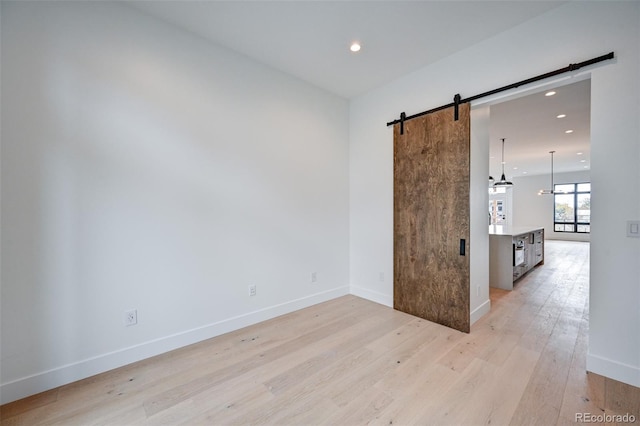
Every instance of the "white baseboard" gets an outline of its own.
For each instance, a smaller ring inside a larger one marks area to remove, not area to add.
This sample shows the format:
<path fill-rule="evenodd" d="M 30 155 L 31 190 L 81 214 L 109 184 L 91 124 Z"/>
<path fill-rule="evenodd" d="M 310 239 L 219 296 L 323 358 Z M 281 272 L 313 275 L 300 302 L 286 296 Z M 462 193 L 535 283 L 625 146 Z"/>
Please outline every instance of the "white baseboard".
<path fill-rule="evenodd" d="M 349 294 L 349 286 L 343 286 L 241 315 L 165 337 L 101 355 L 8 382 L 0 385 L 0 403 L 4 404 L 76 381 L 179 348 L 192 344 L 257 323 L 342 296 Z"/>
<path fill-rule="evenodd" d="M 389 295 L 375 291 L 352 285 L 350 287 L 350 293 L 353 295 L 375 302 L 389 307 L 393 307 L 393 295 Z"/>
<path fill-rule="evenodd" d="M 477 308 L 472 311 L 470 315 L 470 324 L 473 324 L 483 316 L 488 313 L 490 312 L 491 304 L 490 299 L 488 299 Z"/>
<path fill-rule="evenodd" d="M 587 371 L 592 372 L 611 379 L 631 385 L 636 387 L 640 387 L 640 367 L 625 364 L 595 355 L 587 353 L 586 366 Z"/>

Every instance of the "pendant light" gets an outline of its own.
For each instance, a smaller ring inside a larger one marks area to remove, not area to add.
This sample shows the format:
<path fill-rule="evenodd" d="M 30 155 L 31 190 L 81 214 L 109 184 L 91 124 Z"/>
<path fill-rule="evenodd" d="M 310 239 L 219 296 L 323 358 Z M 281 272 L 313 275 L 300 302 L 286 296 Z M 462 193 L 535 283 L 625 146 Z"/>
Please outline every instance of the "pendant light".
<path fill-rule="evenodd" d="M 554 191 L 554 184 L 553 167 L 554 163 L 553 162 L 553 158 L 555 151 L 548 151 L 551 155 L 551 189 L 549 190 L 540 190 L 537 195 L 546 195 L 551 194 L 552 196 L 555 192 Z"/>
<path fill-rule="evenodd" d="M 513 182 L 507 181 L 505 176 L 504 169 L 504 163 L 505 165 L 504 156 L 504 148 L 505 138 L 502 138 L 502 175 L 500 181 L 498 181 L 494 183 L 494 187 L 509 187 L 513 186 Z"/>

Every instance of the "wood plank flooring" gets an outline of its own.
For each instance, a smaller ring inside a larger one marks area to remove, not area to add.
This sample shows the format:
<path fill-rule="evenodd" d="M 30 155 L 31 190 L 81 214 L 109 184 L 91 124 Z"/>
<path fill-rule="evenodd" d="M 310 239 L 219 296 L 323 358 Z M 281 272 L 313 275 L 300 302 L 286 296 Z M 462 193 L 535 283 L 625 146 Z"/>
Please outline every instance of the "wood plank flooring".
<path fill-rule="evenodd" d="M 588 318 L 588 243 L 547 242 L 545 263 L 521 279 L 512 292 L 491 289 L 492 310 L 465 334 L 353 296 L 346 296 L 65 386 L 0 407 L 0 425 L 241 425 L 250 424 L 307 425 L 481 425 L 536 425 L 575 424 L 576 413 L 607 414 L 633 414 L 640 424 L 640 389 L 585 372 Z"/>

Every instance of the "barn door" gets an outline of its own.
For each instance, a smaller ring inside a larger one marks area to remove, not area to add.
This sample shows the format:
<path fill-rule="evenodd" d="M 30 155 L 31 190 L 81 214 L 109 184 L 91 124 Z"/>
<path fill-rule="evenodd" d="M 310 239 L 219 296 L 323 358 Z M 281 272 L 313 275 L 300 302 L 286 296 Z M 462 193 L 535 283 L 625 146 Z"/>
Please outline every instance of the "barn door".
<path fill-rule="evenodd" d="M 455 121 L 452 107 L 404 122 L 404 133 L 400 133 L 400 123 L 394 126 L 394 308 L 401 311 L 465 332 L 470 332 L 469 218 L 470 154 L 470 104 L 462 104 L 459 108 L 459 120 Z"/>

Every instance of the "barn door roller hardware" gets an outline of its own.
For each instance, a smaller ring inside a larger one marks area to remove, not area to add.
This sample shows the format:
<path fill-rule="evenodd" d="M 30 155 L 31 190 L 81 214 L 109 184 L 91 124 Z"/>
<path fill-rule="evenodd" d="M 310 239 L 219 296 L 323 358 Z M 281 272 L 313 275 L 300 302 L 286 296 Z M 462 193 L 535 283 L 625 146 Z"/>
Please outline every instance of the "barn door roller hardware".
<path fill-rule="evenodd" d="M 614 58 L 614 52 L 574 64 L 570 64 L 565 67 L 514 83 L 495 89 L 467 98 L 462 99 L 460 94 L 455 94 L 453 102 L 448 104 L 409 116 L 402 112 L 400 118 L 387 123 L 387 127 L 400 123 L 400 133 L 404 134 L 404 124 L 406 121 L 444 109 L 454 107 L 454 119 L 457 121 L 459 117 L 458 110 L 460 104 L 471 102 L 475 100 L 528 84 L 552 77 L 569 72 L 575 71 L 581 68 Z"/>
<path fill-rule="evenodd" d="M 459 117 L 459 106 L 461 102 L 461 96 L 460 94 L 456 94 L 454 97 L 454 104 L 453 102 L 454 108 L 454 120 L 457 121 L 458 121 Z"/>

